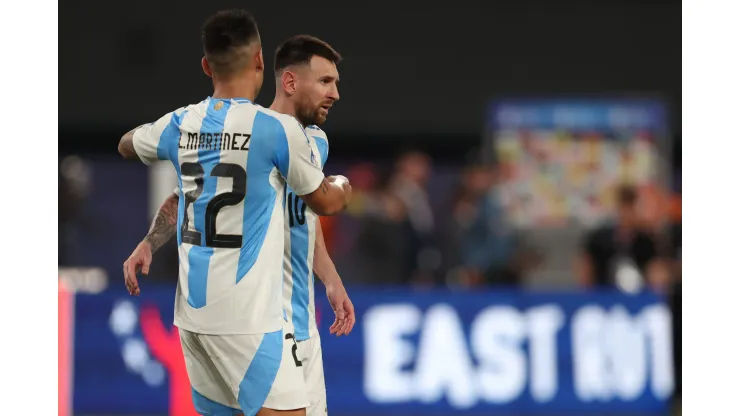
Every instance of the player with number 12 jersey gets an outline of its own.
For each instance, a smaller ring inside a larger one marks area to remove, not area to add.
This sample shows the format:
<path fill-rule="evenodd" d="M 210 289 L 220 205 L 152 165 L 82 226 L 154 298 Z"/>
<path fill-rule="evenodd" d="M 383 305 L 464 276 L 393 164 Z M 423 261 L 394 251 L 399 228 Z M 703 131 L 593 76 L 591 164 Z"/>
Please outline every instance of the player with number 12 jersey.
<path fill-rule="evenodd" d="M 325 215 L 337 213 L 347 204 L 343 184 L 329 182 L 314 161 L 313 150 L 302 127 L 295 118 L 266 109 L 251 103 L 261 86 L 264 67 L 259 36 L 253 19 L 244 11 L 218 12 L 205 23 L 203 36 L 205 56 L 202 61 L 204 71 L 213 78 L 214 94 L 201 102 L 167 114 L 155 122 L 133 130 L 122 138 L 119 149 L 123 155 L 149 164 L 157 160 L 170 160 L 177 173 L 181 195 L 177 215 L 180 269 L 175 304 L 175 324 L 179 329 L 195 406 L 201 414 L 226 413 L 241 409 L 245 415 L 253 415 L 263 407 L 268 411 L 302 409 L 308 406 L 306 390 L 299 370 L 292 364 L 283 334 L 293 330 L 285 323 L 282 305 L 282 272 L 284 240 L 284 190 L 287 184 L 315 210 Z M 126 271 L 126 282 L 133 294 L 138 294 L 138 282 Z"/>

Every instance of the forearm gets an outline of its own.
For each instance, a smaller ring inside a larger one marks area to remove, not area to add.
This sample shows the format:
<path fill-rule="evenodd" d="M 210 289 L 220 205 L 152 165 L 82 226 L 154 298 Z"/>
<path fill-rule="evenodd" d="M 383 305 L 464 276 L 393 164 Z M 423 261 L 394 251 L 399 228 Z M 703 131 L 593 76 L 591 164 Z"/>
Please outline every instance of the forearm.
<path fill-rule="evenodd" d="M 316 231 L 316 237 L 314 247 L 314 259 L 313 268 L 315 273 L 326 287 L 330 286 L 342 283 L 339 275 L 326 247 L 323 235 L 320 219 L 317 218 L 315 227 Z"/>
<path fill-rule="evenodd" d="M 151 245 L 152 252 L 154 252 L 176 234 L 177 230 L 178 205 L 179 199 L 178 195 L 173 193 L 164 202 L 157 212 L 147 235 L 145 236 L 144 241 L 148 241 Z"/>
<path fill-rule="evenodd" d="M 322 216 L 328 216 L 335 215 L 344 210 L 351 198 L 351 187 L 345 177 L 338 180 L 338 177 L 333 176 L 324 179 L 319 188 L 310 194 L 300 196 L 303 201 L 316 213 Z"/>
<path fill-rule="evenodd" d="M 345 210 L 349 201 L 348 197 L 349 193 L 347 189 L 348 184 L 345 182 L 334 182 L 330 180 L 328 182 L 328 190 L 332 203 L 327 211 L 327 215 L 335 215 Z M 327 258 L 328 260 L 328 253 Z"/>

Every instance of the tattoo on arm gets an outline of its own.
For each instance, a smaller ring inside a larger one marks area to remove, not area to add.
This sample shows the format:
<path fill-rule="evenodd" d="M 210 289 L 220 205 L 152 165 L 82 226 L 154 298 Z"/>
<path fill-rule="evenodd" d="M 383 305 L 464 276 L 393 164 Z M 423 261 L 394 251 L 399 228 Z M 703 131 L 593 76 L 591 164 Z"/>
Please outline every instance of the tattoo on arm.
<path fill-rule="evenodd" d="M 321 185 L 321 189 L 323 194 L 325 195 L 328 191 L 329 187 L 329 183 L 327 179 L 325 177 Z"/>
<path fill-rule="evenodd" d="M 151 225 L 150 230 L 144 240 L 149 241 L 152 247 L 152 252 L 154 252 L 162 246 L 166 242 L 176 234 L 177 228 L 178 206 L 178 196 L 173 194 L 162 205 L 156 215 Z"/>

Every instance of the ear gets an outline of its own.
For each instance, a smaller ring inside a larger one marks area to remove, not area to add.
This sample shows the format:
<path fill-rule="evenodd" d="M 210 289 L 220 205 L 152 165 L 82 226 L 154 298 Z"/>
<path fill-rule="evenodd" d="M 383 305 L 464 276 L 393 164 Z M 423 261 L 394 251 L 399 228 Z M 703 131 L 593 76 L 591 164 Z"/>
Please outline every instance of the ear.
<path fill-rule="evenodd" d="M 284 70 L 281 76 L 281 83 L 284 91 L 288 96 L 292 96 L 296 91 L 296 83 L 297 79 L 296 74 L 290 71 Z"/>
<path fill-rule="evenodd" d="M 257 55 L 256 56 L 256 69 L 259 71 L 264 71 L 264 62 L 262 49 L 260 48 Z"/>
<path fill-rule="evenodd" d="M 201 62 L 202 68 L 204 72 L 207 76 L 212 78 L 213 77 L 213 73 L 207 60 L 205 56 L 203 56 Z"/>

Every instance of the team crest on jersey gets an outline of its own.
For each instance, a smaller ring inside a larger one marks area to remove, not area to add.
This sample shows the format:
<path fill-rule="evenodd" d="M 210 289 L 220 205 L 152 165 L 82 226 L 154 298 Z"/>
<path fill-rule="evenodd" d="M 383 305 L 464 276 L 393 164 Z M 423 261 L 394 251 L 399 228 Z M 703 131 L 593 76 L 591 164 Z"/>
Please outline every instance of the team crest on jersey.
<path fill-rule="evenodd" d="M 222 103 L 224 102 L 220 101 L 215 104 L 214 109 L 217 111 L 222 109 L 224 104 Z"/>
<path fill-rule="evenodd" d="M 311 163 L 318 167 L 320 167 L 318 161 L 318 160 L 315 155 L 315 154 L 312 149 L 311 151 L 311 155 L 310 157 Z"/>

